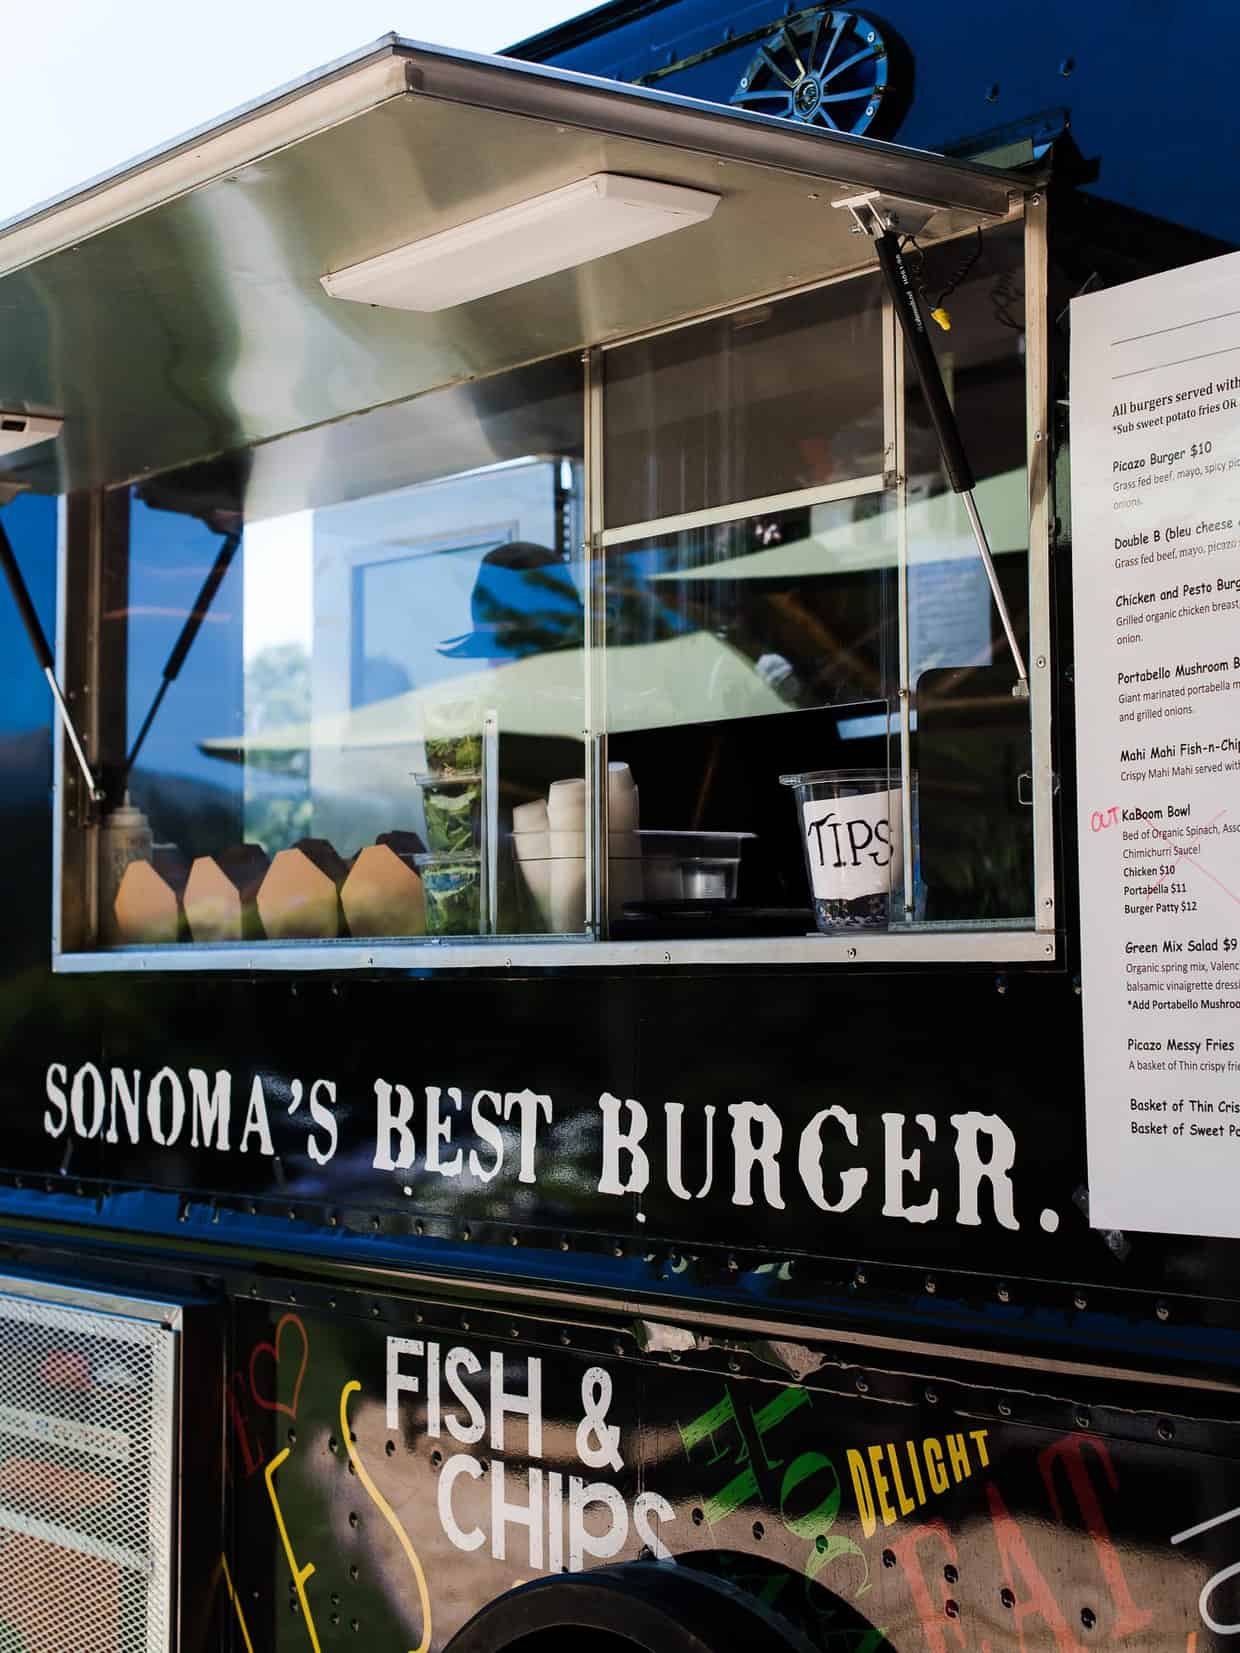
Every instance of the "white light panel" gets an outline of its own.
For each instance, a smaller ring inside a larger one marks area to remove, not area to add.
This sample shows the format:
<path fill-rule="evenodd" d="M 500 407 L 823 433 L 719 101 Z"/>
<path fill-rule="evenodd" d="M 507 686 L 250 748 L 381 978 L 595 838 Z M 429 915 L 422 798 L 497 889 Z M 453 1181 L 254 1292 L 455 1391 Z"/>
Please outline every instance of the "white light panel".
<path fill-rule="evenodd" d="M 60 436 L 63 420 L 0 409 L 0 457 Z"/>
<path fill-rule="evenodd" d="M 721 197 L 713 193 L 637 178 L 600 173 L 501 210 L 407 244 L 320 278 L 330 296 L 373 305 L 425 312 L 438 311 L 533 281 L 709 219 Z"/>

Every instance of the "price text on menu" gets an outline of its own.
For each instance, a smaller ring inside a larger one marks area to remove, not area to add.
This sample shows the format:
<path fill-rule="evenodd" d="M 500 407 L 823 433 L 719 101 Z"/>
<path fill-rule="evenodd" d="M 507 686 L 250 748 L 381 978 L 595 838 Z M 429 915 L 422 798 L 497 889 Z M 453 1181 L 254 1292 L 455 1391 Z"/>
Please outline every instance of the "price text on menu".
<path fill-rule="evenodd" d="M 1071 434 L 1076 709 L 1090 1219 L 1097 1228 L 1240 1236 L 1240 721 L 1240 253 L 1079 298 L 1072 305 Z"/>

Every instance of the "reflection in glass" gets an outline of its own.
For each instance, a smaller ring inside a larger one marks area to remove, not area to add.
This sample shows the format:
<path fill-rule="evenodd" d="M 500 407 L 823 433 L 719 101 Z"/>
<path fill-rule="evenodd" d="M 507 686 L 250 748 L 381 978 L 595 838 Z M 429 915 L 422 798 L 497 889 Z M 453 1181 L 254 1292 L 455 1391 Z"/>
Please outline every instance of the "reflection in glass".
<path fill-rule="evenodd" d="M 635 935 L 803 933 L 814 928 L 798 823 L 780 774 L 867 765 L 885 774 L 888 763 L 888 709 L 895 692 L 896 515 L 892 495 L 881 492 L 613 546 L 605 553 L 606 704 L 610 754 L 628 764 L 640 795 L 644 861 L 656 840 L 689 856 L 674 883 L 652 878 L 649 863 L 641 897 L 613 906 L 612 932 Z M 702 870 L 724 854 L 727 838 L 703 839 L 709 833 L 732 835 L 730 880 L 708 886 Z"/>
<path fill-rule="evenodd" d="M 367 453 L 353 420 L 345 462 L 333 474 L 321 448 L 299 500 L 290 480 L 306 439 L 288 438 L 283 472 L 264 450 L 265 482 L 201 466 L 111 500 L 122 525 L 105 550 L 107 670 L 100 685 L 118 731 L 112 765 L 114 797 L 100 836 L 116 883 L 101 890 L 101 938 L 118 943 L 517 933 L 546 930 L 550 916 L 528 892 L 512 842 L 515 812 L 545 801 L 554 783 L 583 778 L 584 629 L 580 565 L 580 364 L 554 363 L 537 376 L 523 371 L 516 410 L 490 385 L 472 427 L 454 391 L 450 426 L 463 459 L 490 447 L 493 463 L 403 483 L 401 451 L 425 458 L 419 435 L 437 425 L 432 396 L 408 405 L 403 444 L 394 444 L 391 408 L 376 417 L 377 452 Z M 168 685 L 132 775 L 119 760 L 143 721 L 226 528 L 245 526 L 240 549 L 209 605 L 178 677 Z M 584 799 L 563 850 L 577 899 L 555 904 L 560 929 L 585 933 Z M 553 452 L 510 452 L 533 435 L 559 438 Z M 357 494 L 358 469 L 385 486 Z"/>
<path fill-rule="evenodd" d="M 927 921 L 943 923 L 1028 919 L 1032 897 L 1032 812 L 1020 777 L 1031 770 L 1029 701 L 1013 697 L 1014 667 L 964 509 L 942 471 L 936 442 L 910 368 L 906 429 L 910 678 L 916 727 L 911 751 L 920 789 L 920 848 Z M 935 339 L 936 351 L 977 481 L 975 497 L 992 547 L 997 573 L 1022 650 L 1028 651 L 1028 551 L 1023 264 L 1023 227 L 1019 224 L 985 232 L 973 272 L 950 297 L 951 332 Z M 959 243 L 927 251 L 922 279 L 933 290 L 961 263 Z"/>
<path fill-rule="evenodd" d="M 6 918 L 0 949 L 6 971 L 14 976 L 25 967 L 44 969 L 46 958 L 47 893 L 44 873 L 31 877 L 31 869 L 45 867 L 47 851 L 46 812 L 54 739 L 53 710 L 48 687 L 6 584 L 0 585 L 0 655 L 5 660 L 4 694 L 0 704 L 0 771 L 4 776 L 2 811 L 5 854 L 0 869 L 0 898 Z M 4 525 L 47 639 L 56 636 L 57 554 L 61 500 L 23 492 L 3 507 Z M 64 789 L 67 795 L 75 784 L 71 779 Z"/>
<path fill-rule="evenodd" d="M 691 511 L 882 474 L 885 468 L 881 358 L 881 304 L 877 282 L 866 276 L 619 348 L 605 353 L 605 512 L 608 527 L 647 522 Z"/>
<path fill-rule="evenodd" d="M 592 730 L 607 732 L 607 917 L 615 937 L 806 935 L 815 925 L 797 801 L 779 776 L 827 773 L 830 805 L 842 772 L 864 772 L 872 799 L 907 788 L 912 911 L 886 922 L 960 924 L 1028 918 L 1032 827 L 1019 782 L 1029 765 L 1029 703 L 1015 700 L 1002 634 L 967 523 L 947 482 L 910 372 L 902 479 L 884 428 L 881 307 L 869 276 L 604 353 L 604 533 L 585 592 L 582 363 L 568 358 L 416 399 L 112 493 L 104 502 L 98 727 L 110 798 L 104 822 L 69 854 L 98 854 L 98 937 L 109 944 L 591 933 L 585 872 L 594 823 L 586 818 L 587 594 L 605 647 L 590 663 Z M 972 462 L 1001 580 L 1022 641 L 1028 625 L 1020 227 L 986 232 L 983 256 L 951 299 L 953 330 L 936 343 Z M 900 753 L 900 642 L 908 643 L 910 751 Z M 203 582 L 237 534 L 240 544 L 207 601 Z M 958 266 L 958 248 L 928 250 L 923 279 L 936 288 L 935 259 Z M 745 501 L 791 494 L 783 509 L 757 513 Z M 124 758 L 150 722 L 132 774 Z M 199 629 L 188 650 L 178 643 L 192 614 Z M 899 625 L 902 558 L 909 606 Z"/>
<path fill-rule="evenodd" d="M 893 623 L 897 548 L 892 494 L 876 493 L 610 547 L 606 556 L 607 717 L 611 731 L 754 716 L 882 698 L 894 691 Z"/>

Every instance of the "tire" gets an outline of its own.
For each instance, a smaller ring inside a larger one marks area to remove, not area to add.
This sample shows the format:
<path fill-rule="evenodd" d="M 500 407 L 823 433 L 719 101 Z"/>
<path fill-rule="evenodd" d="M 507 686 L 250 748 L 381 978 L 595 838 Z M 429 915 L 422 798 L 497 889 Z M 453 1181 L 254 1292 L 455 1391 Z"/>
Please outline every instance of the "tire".
<path fill-rule="evenodd" d="M 814 1653 L 806 1638 L 756 1600 L 723 1581 L 664 1562 L 634 1562 L 578 1574 L 558 1575 L 534 1581 L 490 1602 L 448 1643 L 447 1653 L 583 1653 L 579 1632 L 590 1631 L 597 1637 L 587 1653 L 779 1653 Z"/>

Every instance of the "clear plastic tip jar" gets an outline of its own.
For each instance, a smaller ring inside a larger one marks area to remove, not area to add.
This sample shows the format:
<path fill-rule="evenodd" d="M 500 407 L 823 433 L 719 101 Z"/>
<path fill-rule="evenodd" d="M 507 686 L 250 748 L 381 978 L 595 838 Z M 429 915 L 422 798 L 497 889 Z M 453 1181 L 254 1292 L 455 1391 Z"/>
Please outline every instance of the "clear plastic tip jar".
<path fill-rule="evenodd" d="M 781 783 L 793 789 L 805 865 L 811 890 L 817 929 L 824 934 L 883 929 L 903 919 L 902 787 L 892 784 L 887 770 L 822 770 L 780 776 Z"/>

